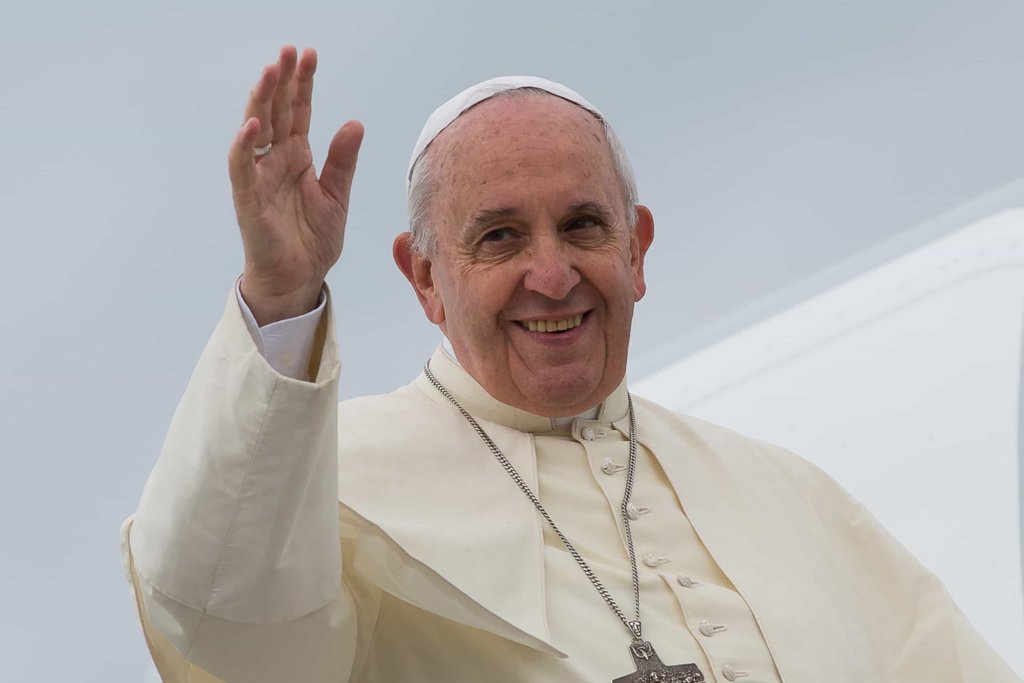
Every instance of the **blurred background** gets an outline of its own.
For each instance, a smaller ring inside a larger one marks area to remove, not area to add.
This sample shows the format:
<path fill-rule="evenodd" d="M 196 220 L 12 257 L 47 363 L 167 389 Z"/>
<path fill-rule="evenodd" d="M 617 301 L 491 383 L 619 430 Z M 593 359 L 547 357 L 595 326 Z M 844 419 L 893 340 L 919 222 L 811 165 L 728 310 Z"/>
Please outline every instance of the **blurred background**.
<path fill-rule="evenodd" d="M 0 651 L 6 681 L 155 681 L 119 563 L 117 528 L 134 509 L 179 396 L 242 265 L 224 161 L 250 86 L 285 41 L 319 49 L 312 138 L 319 164 L 332 133 L 350 117 L 367 125 L 343 258 L 331 275 L 343 356 L 342 397 L 385 392 L 412 379 L 438 340 L 390 258 L 391 239 L 405 227 L 404 171 L 419 128 L 435 106 L 471 83 L 501 74 L 535 74 L 568 84 L 600 107 L 619 131 L 637 172 L 641 199 L 654 213 L 658 233 L 647 263 L 648 297 L 637 307 L 630 375 L 646 394 L 796 449 L 837 476 L 946 582 L 974 622 L 1022 673 L 1019 422 L 1022 258 L 1013 241 L 1024 223 L 1014 208 L 1024 206 L 1024 88 L 1024 3 L 959 0 L 734 2 L 377 2 L 7 2 L 0 28 L 0 122 L 6 130 L 0 166 L 0 304 L 0 429 L 4 435 L 0 475 Z M 767 403 L 808 427 L 775 434 Z M 925 357 L 930 361 L 899 374 L 870 360 Z M 902 282 L 935 307 L 893 306 Z M 887 469 L 881 442 L 896 443 L 907 461 Z M 936 347 L 930 341 L 969 327 L 982 331 Z M 962 392 L 961 400 L 938 405 L 920 396 Z M 825 317 L 841 308 L 862 324 L 851 326 Z M 956 471 L 980 477 L 963 493 Z M 874 383 L 849 379 L 871 364 Z M 921 431 L 957 419 L 962 429 Z M 827 388 L 838 398 L 813 402 Z M 1006 277 L 975 277 L 995 268 Z"/>

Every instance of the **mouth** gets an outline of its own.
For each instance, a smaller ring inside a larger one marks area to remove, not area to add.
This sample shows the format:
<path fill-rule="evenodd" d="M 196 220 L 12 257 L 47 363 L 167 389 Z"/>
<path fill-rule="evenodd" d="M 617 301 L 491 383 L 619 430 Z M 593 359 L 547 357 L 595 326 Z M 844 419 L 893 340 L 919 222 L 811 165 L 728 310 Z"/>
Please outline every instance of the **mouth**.
<path fill-rule="evenodd" d="M 573 329 L 580 326 L 584 318 L 584 314 L 577 314 L 577 315 L 562 319 L 554 320 L 521 320 L 516 322 L 522 327 L 531 332 L 536 332 L 552 334 L 562 333 Z"/>

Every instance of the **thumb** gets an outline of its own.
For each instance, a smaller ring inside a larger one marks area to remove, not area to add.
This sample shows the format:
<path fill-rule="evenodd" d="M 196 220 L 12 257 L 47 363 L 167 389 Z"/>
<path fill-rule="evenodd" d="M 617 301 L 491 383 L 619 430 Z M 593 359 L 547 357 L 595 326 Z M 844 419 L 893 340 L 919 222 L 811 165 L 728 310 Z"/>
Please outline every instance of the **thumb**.
<path fill-rule="evenodd" d="M 365 130 L 360 122 L 353 120 L 345 123 L 334 136 L 330 144 L 327 156 L 320 177 L 321 188 L 343 207 L 347 213 L 351 185 L 355 172 L 358 155 Z"/>

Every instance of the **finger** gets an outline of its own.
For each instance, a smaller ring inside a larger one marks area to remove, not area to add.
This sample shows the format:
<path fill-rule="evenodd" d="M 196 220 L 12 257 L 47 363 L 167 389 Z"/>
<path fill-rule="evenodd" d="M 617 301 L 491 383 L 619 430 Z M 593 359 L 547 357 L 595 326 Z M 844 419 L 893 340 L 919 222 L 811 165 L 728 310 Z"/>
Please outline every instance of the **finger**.
<path fill-rule="evenodd" d="M 236 203 L 246 204 L 252 195 L 257 181 L 255 157 L 253 152 L 253 148 L 260 133 L 261 125 L 259 119 L 253 117 L 246 120 L 237 133 L 229 149 L 228 160 L 228 170 Z"/>
<path fill-rule="evenodd" d="M 271 116 L 271 101 L 277 84 L 279 69 L 277 63 L 264 68 L 258 81 L 251 91 L 245 110 L 244 121 L 253 118 L 258 119 L 260 124 L 259 135 L 256 141 L 257 146 L 265 145 L 271 142 L 273 138 L 273 132 Z"/>
<path fill-rule="evenodd" d="M 292 132 L 303 135 L 308 134 L 310 125 L 312 105 L 313 78 L 317 65 L 317 55 L 315 50 L 307 48 L 300 57 L 297 66 L 295 79 L 296 85 L 296 91 L 293 103 L 293 113 Z"/>
<path fill-rule="evenodd" d="M 349 121 L 340 128 L 331 141 L 320 179 L 321 188 L 348 211 L 349 195 L 355 171 L 358 154 L 364 133 L 363 125 L 357 121 Z"/>
<path fill-rule="evenodd" d="M 278 78 L 271 105 L 271 123 L 273 130 L 272 141 L 277 142 L 285 139 L 292 133 L 292 105 L 295 89 L 295 84 L 293 77 L 296 67 L 297 54 L 294 46 L 286 45 L 281 50 L 278 62 Z"/>

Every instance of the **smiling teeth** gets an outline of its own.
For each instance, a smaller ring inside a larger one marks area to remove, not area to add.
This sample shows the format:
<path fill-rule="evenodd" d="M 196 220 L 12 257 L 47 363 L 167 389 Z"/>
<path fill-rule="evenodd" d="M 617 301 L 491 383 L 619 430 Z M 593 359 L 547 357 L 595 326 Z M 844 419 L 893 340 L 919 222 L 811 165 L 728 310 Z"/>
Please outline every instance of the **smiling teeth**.
<path fill-rule="evenodd" d="M 555 320 L 529 320 L 522 323 L 529 331 L 538 332 L 555 332 L 568 330 L 576 327 L 580 325 L 582 321 L 583 315 L 581 314 L 568 319 L 553 321 Z"/>

